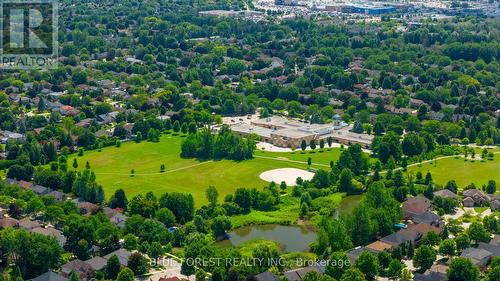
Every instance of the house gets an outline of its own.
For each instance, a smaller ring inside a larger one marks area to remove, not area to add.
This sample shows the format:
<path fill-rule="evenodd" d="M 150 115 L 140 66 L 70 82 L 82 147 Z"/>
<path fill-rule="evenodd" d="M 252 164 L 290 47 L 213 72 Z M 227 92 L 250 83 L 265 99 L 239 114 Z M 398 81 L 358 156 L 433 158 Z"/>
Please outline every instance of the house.
<path fill-rule="evenodd" d="M 107 261 L 105 258 L 98 256 L 97 256 L 85 261 L 94 271 L 99 271 L 103 270 L 106 266 L 107 265 Z"/>
<path fill-rule="evenodd" d="M 110 221 L 112 223 L 118 227 L 120 228 L 124 228 L 125 226 L 125 221 L 129 218 L 122 213 L 114 209 L 108 208 L 110 207 L 106 207 L 104 208 L 103 209 L 104 213 L 106 216 Z"/>
<path fill-rule="evenodd" d="M 52 271 L 49 271 L 39 276 L 32 279 L 30 280 L 33 281 L 66 281 L 69 279 L 59 274 Z"/>
<path fill-rule="evenodd" d="M 98 211 L 99 208 L 100 207 L 95 204 L 89 202 L 83 201 L 84 202 L 79 202 L 77 203 L 77 207 L 82 215 L 91 216 L 89 215 L 93 214 Z"/>
<path fill-rule="evenodd" d="M 274 274 L 268 270 L 259 274 L 255 275 L 255 279 L 258 281 L 279 281 L 279 277 Z"/>
<path fill-rule="evenodd" d="M 71 261 L 61 266 L 61 273 L 63 277 L 69 278 L 71 272 L 75 272 L 80 278 L 81 281 L 86 281 L 90 280 L 94 276 L 95 272 L 90 265 L 85 262 L 78 259 Z"/>
<path fill-rule="evenodd" d="M 416 196 L 418 197 L 413 197 L 409 198 L 404 202 L 402 206 L 403 214 L 405 219 L 412 219 L 415 215 L 424 213 L 429 212 L 432 210 L 432 205 L 430 200 L 422 196 Z"/>
<path fill-rule="evenodd" d="M 426 213 L 417 214 L 413 216 L 412 221 L 417 224 L 423 224 L 421 223 L 428 224 L 439 227 L 440 225 L 440 216 L 431 212 L 424 212 Z"/>
<path fill-rule="evenodd" d="M 173 276 L 171 277 L 160 277 L 158 281 L 180 281 L 182 280 L 177 277 L 178 276 Z"/>
<path fill-rule="evenodd" d="M 62 233 L 61 231 L 52 227 L 45 227 L 47 228 L 41 227 L 36 227 L 30 230 L 32 233 L 36 233 L 48 236 L 52 236 L 52 237 L 56 238 L 56 239 L 61 247 L 63 247 L 64 246 L 66 242 L 66 238 Z"/>
<path fill-rule="evenodd" d="M 308 273 L 314 271 L 320 274 L 322 274 L 322 272 L 316 267 L 312 266 L 308 266 L 308 267 L 301 268 L 287 271 L 283 273 L 286 278 L 290 281 L 295 281 L 302 280 L 305 276 Z"/>
<path fill-rule="evenodd" d="M 458 195 L 457 194 L 453 192 L 448 189 L 443 189 L 441 190 L 436 191 L 432 194 L 434 194 L 434 197 L 438 197 L 450 199 L 456 200 L 458 199 Z"/>
<path fill-rule="evenodd" d="M 107 260 L 113 256 L 114 255 L 116 255 L 118 258 L 120 262 L 121 266 L 125 267 L 128 265 L 128 261 L 130 257 L 132 254 L 132 252 L 130 252 L 122 248 L 119 249 L 103 257 L 104 258 Z"/>
<path fill-rule="evenodd" d="M 56 190 L 50 191 L 47 195 L 54 197 L 57 201 L 65 201 L 67 198 L 67 194 Z"/>
<path fill-rule="evenodd" d="M 393 245 L 379 240 L 367 245 L 366 248 L 372 251 L 379 253 L 383 251 L 389 251 L 393 249 L 394 248 Z"/>
<path fill-rule="evenodd" d="M 13 228 L 17 228 L 19 225 L 19 221 L 16 219 L 8 217 L 5 217 L 0 219 L 0 229 L 3 229 L 9 227 Z"/>
<path fill-rule="evenodd" d="M 363 252 L 368 251 L 376 255 L 377 253 L 377 252 L 369 248 L 363 246 L 359 246 L 351 250 L 346 253 L 350 260 L 353 265 L 357 259 Z M 390 244 L 389 242 L 388 244 Z"/>
<path fill-rule="evenodd" d="M 420 237 L 410 237 L 407 235 L 405 235 L 399 231 L 398 231 L 382 238 L 379 240 L 387 244 L 392 245 L 393 249 L 401 245 L 411 243 L 409 242 L 414 242 L 420 238 Z"/>
<path fill-rule="evenodd" d="M 464 257 L 470 259 L 474 265 L 480 266 L 483 267 L 487 266 L 492 257 L 492 253 L 486 250 L 477 248 L 467 248 L 462 252 L 461 257 Z"/>
<path fill-rule="evenodd" d="M 40 224 L 36 221 L 34 221 L 26 218 L 21 220 L 18 223 L 18 227 L 29 231 L 35 228 L 40 227 Z"/>
<path fill-rule="evenodd" d="M 474 207 L 474 199 L 470 198 L 472 197 L 467 197 L 462 200 L 462 203 L 465 208 L 466 207 Z"/>
<path fill-rule="evenodd" d="M 490 202 L 490 209 L 493 211 L 500 210 L 500 199 L 495 199 Z"/>
<path fill-rule="evenodd" d="M 478 246 L 478 249 L 482 249 L 487 251 L 491 253 L 492 255 L 492 257 L 496 257 L 500 256 L 500 246 L 496 244 L 488 243 L 480 242 Z"/>
<path fill-rule="evenodd" d="M 44 195 L 48 194 L 51 190 L 49 188 L 39 185 L 34 185 L 31 189 L 32 191 L 38 195 Z"/>
<path fill-rule="evenodd" d="M 487 195 L 481 191 L 477 189 L 470 189 L 462 191 L 462 194 L 464 198 L 463 204 L 465 200 L 465 199 L 469 198 L 473 199 L 474 203 L 474 205 L 483 205 L 489 203 L 491 199 L 490 196 Z M 471 200 L 468 200 L 466 203 L 470 205 Z"/>
<path fill-rule="evenodd" d="M 33 187 L 33 183 L 26 181 L 22 180 L 18 180 L 20 181 L 17 181 L 17 185 L 22 189 L 24 190 L 31 189 Z"/>

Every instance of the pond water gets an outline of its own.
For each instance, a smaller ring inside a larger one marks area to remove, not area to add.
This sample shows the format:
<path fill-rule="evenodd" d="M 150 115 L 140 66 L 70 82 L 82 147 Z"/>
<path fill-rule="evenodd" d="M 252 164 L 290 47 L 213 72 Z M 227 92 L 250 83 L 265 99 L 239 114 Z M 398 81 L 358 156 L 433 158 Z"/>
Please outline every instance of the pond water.
<path fill-rule="evenodd" d="M 335 218 L 337 218 L 342 214 L 347 214 L 353 211 L 354 208 L 360 203 L 363 198 L 363 195 L 351 195 L 343 198 L 336 211 L 334 215 Z"/>
<path fill-rule="evenodd" d="M 241 227 L 233 230 L 228 233 L 229 239 L 217 243 L 221 245 L 232 246 L 238 246 L 247 241 L 257 239 L 263 239 L 275 241 L 279 243 L 285 252 L 304 252 L 309 250 L 309 244 L 316 240 L 317 236 L 315 232 L 311 231 L 299 226 L 291 226 L 271 224 L 265 225 L 254 225 Z"/>
<path fill-rule="evenodd" d="M 351 195 L 343 198 L 337 209 L 340 213 L 344 214 L 352 212 L 355 207 L 360 203 L 363 197 L 363 195 Z"/>

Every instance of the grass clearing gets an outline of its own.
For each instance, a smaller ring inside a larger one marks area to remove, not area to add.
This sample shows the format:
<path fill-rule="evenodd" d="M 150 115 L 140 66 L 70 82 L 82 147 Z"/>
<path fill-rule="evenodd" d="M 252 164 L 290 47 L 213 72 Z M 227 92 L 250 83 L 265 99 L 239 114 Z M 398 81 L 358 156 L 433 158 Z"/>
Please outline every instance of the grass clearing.
<path fill-rule="evenodd" d="M 466 161 L 461 157 L 457 158 L 451 157 L 437 160 L 435 165 L 431 162 L 413 166 L 408 168 L 408 173 L 416 174 L 419 171 L 424 175 L 429 171 L 431 172 L 434 182 L 444 185 L 450 180 L 454 179 L 460 188 L 463 188 L 469 184 L 474 183 L 479 188 L 490 180 L 500 181 L 500 162 L 499 155 L 495 155 L 494 160 L 486 160 L 482 161 L 478 160 L 474 161 Z"/>
<path fill-rule="evenodd" d="M 331 160 L 336 161 L 340 154 L 340 149 L 336 148 L 322 152 L 311 153 L 307 152 L 303 154 L 299 152 L 281 153 L 256 151 L 255 156 L 264 156 L 264 158 L 256 157 L 254 159 L 238 162 L 228 160 L 212 161 L 199 161 L 195 159 L 184 159 L 180 157 L 180 149 L 183 136 L 163 135 L 158 143 L 146 142 L 137 143 L 131 142 L 122 143 L 120 148 L 106 147 L 100 152 L 96 150 L 85 152 L 83 156 L 72 155 L 67 162 L 71 166 L 75 157 L 79 165 L 78 170 L 84 169 L 87 160 L 91 168 L 96 174 L 97 182 L 103 186 L 107 199 L 111 196 L 116 189 L 123 188 L 129 198 L 137 194 L 152 191 L 159 195 L 166 192 L 183 192 L 192 194 L 198 207 L 206 203 L 205 194 L 206 188 L 211 185 L 218 189 L 220 201 L 226 195 L 234 192 L 236 188 L 243 187 L 259 189 L 269 184 L 259 178 L 260 173 L 269 170 L 279 168 L 292 168 L 307 169 L 307 157 L 312 157 L 312 168 L 323 168 L 328 167 Z M 166 167 L 166 172 L 160 173 L 160 167 L 163 163 Z M 134 177 L 130 175 L 134 168 Z"/>

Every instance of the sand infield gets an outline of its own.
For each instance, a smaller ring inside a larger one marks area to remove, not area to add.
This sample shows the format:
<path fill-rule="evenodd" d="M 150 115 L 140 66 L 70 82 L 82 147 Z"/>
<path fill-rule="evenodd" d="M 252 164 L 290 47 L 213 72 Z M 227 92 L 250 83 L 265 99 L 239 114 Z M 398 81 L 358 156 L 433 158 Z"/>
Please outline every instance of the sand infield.
<path fill-rule="evenodd" d="M 314 173 L 305 170 L 294 168 L 282 168 L 276 169 L 266 171 L 260 174 L 260 178 L 265 181 L 270 182 L 274 181 L 275 183 L 279 184 L 284 180 L 288 186 L 292 186 L 296 185 L 296 181 L 297 177 L 301 177 L 304 180 L 308 180 L 313 179 Z"/>

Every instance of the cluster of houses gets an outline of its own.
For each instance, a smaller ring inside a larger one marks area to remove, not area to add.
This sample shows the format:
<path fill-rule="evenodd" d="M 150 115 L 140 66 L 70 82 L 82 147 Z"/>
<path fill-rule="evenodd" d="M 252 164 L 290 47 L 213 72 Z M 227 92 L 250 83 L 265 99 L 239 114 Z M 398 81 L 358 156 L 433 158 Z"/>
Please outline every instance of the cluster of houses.
<path fill-rule="evenodd" d="M 404 220 L 409 224 L 401 224 L 401 229 L 376 241 L 365 246 L 357 247 L 347 252 L 351 264 L 355 264 L 358 257 L 364 252 L 369 252 L 377 256 L 380 252 L 389 252 L 398 247 L 407 246 L 411 244 L 416 245 L 420 243 L 421 239 L 431 232 L 441 235 L 443 232 L 443 224 L 439 216 L 433 212 L 432 202 L 428 199 L 422 196 L 408 198 L 402 205 L 402 209 Z M 463 250 L 461 256 L 470 259 L 474 265 L 484 268 L 489 264 L 493 257 L 500 257 L 500 235 L 494 235 L 493 239 L 488 243 L 481 243 L 476 247 L 471 247 Z M 438 262 L 423 273 L 414 273 L 414 280 L 419 281 L 435 281 L 446 280 L 447 276 L 448 264 Z M 290 281 L 299 281 L 303 279 L 308 272 L 314 271 L 320 274 L 324 274 L 326 268 L 319 263 L 311 266 L 291 270 L 284 272 L 284 276 Z M 476 204 L 481 204 L 487 202 L 493 202 L 490 197 L 478 190 L 472 189 L 463 192 L 464 199 L 473 198 Z M 278 276 L 268 271 L 256 275 L 256 280 L 261 281 L 276 281 L 280 280 Z M 446 189 L 435 191 L 434 196 L 458 200 L 458 195 Z"/>
<path fill-rule="evenodd" d="M 499 210 L 500 208 L 500 195 L 498 194 L 489 195 L 477 189 L 469 189 L 462 192 L 463 198 L 462 203 L 464 207 L 485 206 L 489 206 L 492 211 Z"/>
<path fill-rule="evenodd" d="M 123 249 L 119 249 L 103 257 L 96 256 L 86 261 L 73 260 L 62 266 L 60 273 L 50 271 L 34 279 L 38 281 L 64 281 L 68 279 L 71 272 L 74 271 L 80 276 L 80 280 L 85 281 L 90 280 L 96 272 L 102 270 L 111 256 L 116 255 L 119 259 L 122 266 L 127 266 L 128 260 L 132 253 Z M 63 233 L 62 229 L 58 228 L 35 219 L 29 218 L 16 219 L 8 216 L 3 209 L 0 212 L 0 230 L 9 227 L 15 229 L 23 229 L 30 232 L 54 237 L 62 248 L 66 242 L 66 238 Z M 6 184 L 15 184 L 19 186 L 24 190 L 31 190 L 36 194 L 40 196 L 51 196 L 60 201 L 70 200 L 75 203 L 81 214 L 88 217 L 101 209 L 98 205 L 78 199 L 70 199 L 65 193 L 26 181 L 10 179 L 5 179 Z M 119 211 L 105 206 L 102 210 L 111 223 L 120 228 L 124 228 L 128 217 Z M 92 248 L 93 252 L 98 252 L 99 248 L 95 244 Z"/>
<path fill-rule="evenodd" d="M 116 255 L 122 268 L 127 267 L 128 263 L 130 257 L 133 253 L 122 248 L 112 252 L 107 255 L 103 256 L 96 256 L 89 259 L 85 261 L 78 259 L 73 260 L 61 266 L 60 272 L 49 271 L 39 276 L 32 279 L 34 281 L 65 281 L 69 280 L 71 272 L 74 272 L 78 275 L 81 281 L 87 281 L 92 280 L 98 271 L 104 270 L 106 266 L 108 261 L 112 256 Z"/>

